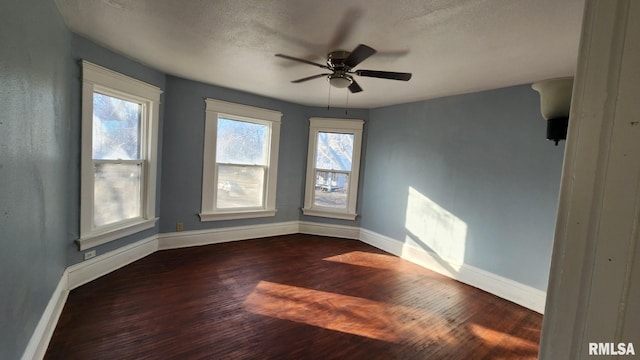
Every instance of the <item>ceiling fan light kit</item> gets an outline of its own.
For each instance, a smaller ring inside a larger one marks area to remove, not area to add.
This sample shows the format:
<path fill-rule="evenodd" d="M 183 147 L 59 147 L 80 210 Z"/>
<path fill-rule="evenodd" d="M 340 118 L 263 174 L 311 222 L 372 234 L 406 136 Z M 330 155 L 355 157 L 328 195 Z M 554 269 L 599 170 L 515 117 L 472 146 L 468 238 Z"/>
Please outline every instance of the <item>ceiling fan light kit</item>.
<path fill-rule="evenodd" d="M 329 75 L 328 76 L 328 80 L 331 85 L 332 86 L 336 88 L 345 88 L 351 85 L 354 79 L 350 76 L 345 74 L 331 74 Z"/>
<path fill-rule="evenodd" d="M 355 93 L 363 91 L 354 78 L 354 75 L 361 76 L 404 81 L 408 81 L 412 75 L 411 73 L 404 73 L 374 70 L 354 70 L 354 68 L 366 59 L 376 53 L 376 50 L 364 44 L 359 44 L 352 52 L 341 50 L 337 50 L 327 54 L 327 58 L 326 65 L 317 63 L 311 61 L 282 54 L 276 54 L 276 56 L 286 59 L 312 65 L 332 72 L 315 75 L 291 81 L 294 83 L 299 83 L 318 78 L 326 77 L 333 88 L 348 88 L 350 92 Z"/>

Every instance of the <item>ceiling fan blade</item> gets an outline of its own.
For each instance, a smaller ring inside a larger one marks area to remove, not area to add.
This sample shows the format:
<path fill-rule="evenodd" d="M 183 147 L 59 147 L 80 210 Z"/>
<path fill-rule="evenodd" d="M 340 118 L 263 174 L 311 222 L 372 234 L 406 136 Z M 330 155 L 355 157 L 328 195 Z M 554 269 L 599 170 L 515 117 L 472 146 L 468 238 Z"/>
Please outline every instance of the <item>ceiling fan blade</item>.
<path fill-rule="evenodd" d="M 355 80 L 352 80 L 352 82 L 350 86 L 347 88 L 349 89 L 351 93 L 357 93 L 362 91 L 362 89 L 359 85 Z"/>
<path fill-rule="evenodd" d="M 355 73 L 360 76 L 380 78 L 407 81 L 411 79 L 412 75 L 411 73 L 390 72 L 386 71 L 366 70 L 357 70 Z"/>
<path fill-rule="evenodd" d="M 299 83 L 310 80 L 318 78 L 325 76 L 330 75 L 329 73 L 322 73 L 324 74 L 320 74 L 307 77 L 292 81 L 290 82 L 295 83 Z"/>
<path fill-rule="evenodd" d="M 282 54 L 275 54 L 275 56 L 290 60 L 291 60 L 308 64 L 316 66 L 321 68 L 328 69 L 329 69 L 329 67 L 325 65 L 320 64 L 307 60 L 294 57 Z"/>
<path fill-rule="evenodd" d="M 344 41 L 351 33 L 356 23 L 362 15 L 363 11 L 358 8 L 349 8 L 344 14 L 332 38 L 327 46 L 328 51 L 332 51 L 340 47 Z"/>
<path fill-rule="evenodd" d="M 360 44 L 350 54 L 344 61 L 344 64 L 350 68 L 353 68 L 366 59 L 372 55 L 376 53 L 376 50 L 366 45 Z"/>

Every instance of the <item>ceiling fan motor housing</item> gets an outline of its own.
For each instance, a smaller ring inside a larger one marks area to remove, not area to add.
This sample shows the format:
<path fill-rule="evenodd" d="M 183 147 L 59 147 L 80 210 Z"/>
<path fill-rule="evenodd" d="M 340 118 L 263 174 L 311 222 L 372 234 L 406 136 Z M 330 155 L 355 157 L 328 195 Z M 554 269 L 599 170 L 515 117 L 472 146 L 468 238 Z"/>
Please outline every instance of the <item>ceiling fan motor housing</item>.
<path fill-rule="evenodd" d="M 345 88 L 350 86 L 353 82 L 353 78 L 346 72 L 350 69 L 344 64 L 345 58 L 346 60 L 351 53 L 348 51 L 341 50 L 337 50 L 327 54 L 327 64 L 334 72 L 326 77 L 333 87 L 340 88 Z"/>
<path fill-rule="evenodd" d="M 338 70 L 345 68 L 344 61 L 351 53 L 348 51 L 341 50 L 337 50 L 327 54 L 327 65 L 331 68 Z"/>

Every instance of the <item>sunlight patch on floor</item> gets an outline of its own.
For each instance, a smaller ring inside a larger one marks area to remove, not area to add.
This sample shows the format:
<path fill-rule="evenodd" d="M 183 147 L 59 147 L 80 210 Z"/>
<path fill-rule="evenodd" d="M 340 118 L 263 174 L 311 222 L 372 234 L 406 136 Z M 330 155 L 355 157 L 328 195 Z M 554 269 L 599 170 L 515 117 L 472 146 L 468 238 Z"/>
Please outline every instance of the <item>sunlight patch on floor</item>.
<path fill-rule="evenodd" d="M 470 332 L 483 341 L 484 345 L 490 348 L 507 347 L 512 353 L 527 354 L 527 353 L 531 354 L 533 359 L 537 358 L 538 348 L 538 343 L 532 342 L 510 334 L 495 330 L 489 328 L 479 324 L 472 324 L 468 325 Z M 525 358 L 523 354 L 521 358 Z"/>
<path fill-rule="evenodd" d="M 431 271 L 408 262 L 396 256 L 359 251 L 350 252 L 325 258 L 323 260 L 328 261 L 352 265 L 387 270 L 400 271 L 398 272 L 425 275 L 431 275 L 435 274 Z"/>
<path fill-rule="evenodd" d="M 296 322 L 393 343 L 401 343 L 403 339 L 407 339 L 419 337 L 426 341 L 431 340 L 454 345 L 456 340 L 450 335 L 444 336 L 439 335 L 447 332 L 449 325 L 439 318 L 424 311 L 408 307 L 379 302 L 357 297 L 343 295 L 265 281 L 260 281 L 254 290 L 245 300 L 244 306 L 247 311 L 257 314 Z"/>

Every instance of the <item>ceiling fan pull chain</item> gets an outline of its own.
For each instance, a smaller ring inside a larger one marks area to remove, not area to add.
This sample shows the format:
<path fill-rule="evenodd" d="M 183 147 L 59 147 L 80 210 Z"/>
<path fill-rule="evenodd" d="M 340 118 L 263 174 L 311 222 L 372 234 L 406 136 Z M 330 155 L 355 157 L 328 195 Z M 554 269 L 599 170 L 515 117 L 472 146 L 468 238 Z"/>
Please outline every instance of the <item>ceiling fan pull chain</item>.
<path fill-rule="evenodd" d="M 331 87 L 332 87 L 330 83 L 329 84 L 328 100 L 327 105 L 327 110 L 330 110 L 330 101 Z"/>
<path fill-rule="evenodd" d="M 349 91 L 346 91 L 347 96 L 346 97 L 345 114 L 345 116 L 348 115 L 348 111 L 349 99 Z"/>

